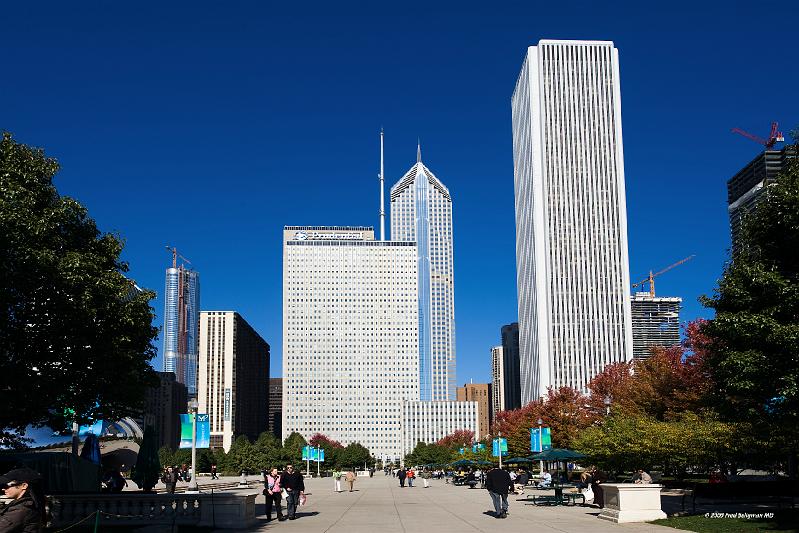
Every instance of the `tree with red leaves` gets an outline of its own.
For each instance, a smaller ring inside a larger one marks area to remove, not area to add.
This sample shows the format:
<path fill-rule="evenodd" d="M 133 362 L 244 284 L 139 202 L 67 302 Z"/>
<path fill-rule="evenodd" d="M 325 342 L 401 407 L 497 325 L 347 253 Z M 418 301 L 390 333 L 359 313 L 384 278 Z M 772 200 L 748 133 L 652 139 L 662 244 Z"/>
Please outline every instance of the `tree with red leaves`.
<path fill-rule="evenodd" d="M 460 429 L 453 432 L 453 433 L 442 438 L 436 443 L 440 446 L 445 446 L 454 449 L 462 447 L 471 446 L 475 435 L 474 431 L 464 429 Z"/>
<path fill-rule="evenodd" d="M 329 448 L 343 449 L 344 447 L 340 442 L 336 441 L 325 435 L 320 433 L 316 433 L 310 438 L 309 443 L 312 446 L 319 446 L 326 449 Z"/>

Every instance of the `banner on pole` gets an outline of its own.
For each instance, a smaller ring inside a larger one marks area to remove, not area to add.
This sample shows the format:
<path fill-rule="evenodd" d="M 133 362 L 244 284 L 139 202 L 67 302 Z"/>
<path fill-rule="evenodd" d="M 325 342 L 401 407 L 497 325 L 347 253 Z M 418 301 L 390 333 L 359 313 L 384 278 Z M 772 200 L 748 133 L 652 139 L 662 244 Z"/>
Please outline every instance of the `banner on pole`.
<path fill-rule="evenodd" d="M 197 414 L 197 419 L 196 448 L 210 448 L 210 420 L 208 414 Z M 192 448 L 192 414 L 180 414 L 181 426 L 180 441 L 179 448 Z"/>
<path fill-rule="evenodd" d="M 485 444 L 483 443 L 477 443 L 472 445 L 472 452 L 475 453 L 476 453 L 481 450 L 484 450 L 485 448 Z"/>
<path fill-rule="evenodd" d="M 492 456 L 497 457 L 507 455 L 508 451 L 507 440 L 506 438 L 494 438 L 492 444 Z"/>
<path fill-rule="evenodd" d="M 552 446 L 551 443 L 551 433 L 549 427 L 545 427 L 541 428 L 530 428 L 530 450 L 537 453 L 543 451 L 550 450 Z"/>

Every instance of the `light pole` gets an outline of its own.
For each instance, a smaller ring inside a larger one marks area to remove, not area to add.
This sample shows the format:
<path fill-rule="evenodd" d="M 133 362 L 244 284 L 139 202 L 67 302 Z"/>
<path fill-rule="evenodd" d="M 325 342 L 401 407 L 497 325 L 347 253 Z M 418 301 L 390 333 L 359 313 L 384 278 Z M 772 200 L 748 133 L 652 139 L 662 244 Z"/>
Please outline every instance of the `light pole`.
<path fill-rule="evenodd" d="M 501 430 L 499 433 L 498 431 L 497 448 L 499 459 L 499 469 L 502 469 L 502 443 Z"/>
<path fill-rule="evenodd" d="M 189 493 L 199 493 L 197 481 L 196 454 L 197 423 L 198 403 L 196 399 L 192 398 L 188 404 L 188 409 L 192 416 L 192 445 L 191 464 L 192 472 L 190 482 L 186 492 Z"/>
<path fill-rule="evenodd" d="M 610 416 L 610 408 L 612 401 L 612 397 L 608 394 L 604 399 L 604 403 L 606 410 L 606 416 Z"/>
<path fill-rule="evenodd" d="M 537 421 L 539 428 L 539 453 L 543 452 L 543 432 L 542 434 L 543 419 L 539 417 Z M 540 459 L 540 465 L 539 463 L 540 471 L 539 475 L 543 475 L 544 468 L 542 459 Z"/>

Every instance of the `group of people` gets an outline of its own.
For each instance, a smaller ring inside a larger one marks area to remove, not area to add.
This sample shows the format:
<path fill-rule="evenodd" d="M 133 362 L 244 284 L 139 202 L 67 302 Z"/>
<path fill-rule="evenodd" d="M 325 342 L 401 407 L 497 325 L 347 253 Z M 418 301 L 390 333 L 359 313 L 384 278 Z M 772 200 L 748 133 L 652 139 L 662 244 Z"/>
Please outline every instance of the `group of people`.
<path fill-rule="evenodd" d="M 357 478 L 356 473 L 352 470 L 347 470 L 345 473 L 338 469 L 333 470 L 334 486 L 334 491 L 338 493 L 342 492 L 341 485 L 342 478 L 349 486 L 349 492 L 353 492 L 354 488 L 354 484 Z M 371 478 L 371 472 L 370 475 Z"/>
<path fill-rule="evenodd" d="M 305 501 L 305 488 L 303 476 L 300 472 L 294 470 L 293 465 L 288 464 L 281 473 L 276 466 L 263 473 L 264 481 L 263 493 L 266 499 L 266 509 L 267 521 L 271 521 L 274 508 L 278 521 L 295 520 L 297 516 L 296 512 L 298 505 L 303 505 Z M 285 497 L 286 503 L 286 515 L 282 511 L 282 501 Z"/>
<path fill-rule="evenodd" d="M 165 485 L 168 493 L 174 493 L 177 485 L 178 481 L 189 482 L 192 476 L 192 469 L 184 464 L 180 467 L 176 466 L 168 466 L 164 467 L 161 478 L 161 480 Z"/>

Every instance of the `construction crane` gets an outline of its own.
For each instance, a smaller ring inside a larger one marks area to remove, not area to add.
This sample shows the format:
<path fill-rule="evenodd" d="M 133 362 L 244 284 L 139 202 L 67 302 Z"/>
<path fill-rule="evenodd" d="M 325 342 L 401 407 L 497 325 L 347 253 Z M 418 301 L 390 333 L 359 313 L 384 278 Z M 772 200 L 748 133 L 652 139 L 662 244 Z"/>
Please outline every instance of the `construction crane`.
<path fill-rule="evenodd" d="M 655 285 L 654 278 L 690 260 L 695 257 L 695 253 L 655 273 L 650 270 L 648 277 L 632 285 L 633 289 L 647 283 L 649 284 L 649 293 L 651 297 L 655 298 Z"/>
<path fill-rule="evenodd" d="M 764 146 L 767 150 L 773 148 L 777 142 L 784 142 L 784 137 L 782 132 L 778 131 L 778 122 L 771 122 L 771 130 L 768 139 L 764 139 L 738 128 L 734 128 L 730 131 L 737 133 Z"/>
<path fill-rule="evenodd" d="M 180 257 L 185 263 L 191 264 L 191 261 L 186 258 L 177 252 L 177 249 L 174 247 L 167 246 L 164 247 L 172 254 L 172 268 L 177 268 L 177 258 Z"/>

